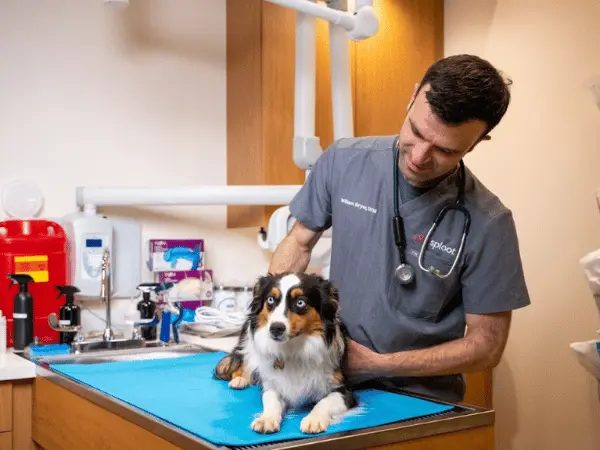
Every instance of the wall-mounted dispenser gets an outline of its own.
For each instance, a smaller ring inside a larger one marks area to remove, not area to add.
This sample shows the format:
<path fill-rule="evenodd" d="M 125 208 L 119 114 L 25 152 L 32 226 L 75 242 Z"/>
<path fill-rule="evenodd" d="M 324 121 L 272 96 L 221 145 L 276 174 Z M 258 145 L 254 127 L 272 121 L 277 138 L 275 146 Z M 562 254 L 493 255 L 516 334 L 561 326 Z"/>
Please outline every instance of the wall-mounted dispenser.
<path fill-rule="evenodd" d="M 137 287 L 141 281 L 141 224 L 133 219 L 112 218 L 96 213 L 95 208 L 85 208 L 83 212 L 78 212 L 65 216 L 62 220 L 67 238 L 69 261 L 69 284 L 76 286 L 80 289 L 78 299 L 85 300 L 87 296 L 96 299 L 100 296 L 101 276 L 101 267 L 104 248 L 108 248 L 111 256 L 111 297 L 116 298 L 130 298 L 138 294 Z"/>

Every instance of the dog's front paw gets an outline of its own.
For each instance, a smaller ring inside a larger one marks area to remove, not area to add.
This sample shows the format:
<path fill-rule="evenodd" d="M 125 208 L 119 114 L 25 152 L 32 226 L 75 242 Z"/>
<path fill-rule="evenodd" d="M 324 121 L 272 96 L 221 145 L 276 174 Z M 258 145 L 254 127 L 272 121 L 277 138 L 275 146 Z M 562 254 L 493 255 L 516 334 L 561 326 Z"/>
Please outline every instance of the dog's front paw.
<path fill-rule="evenodd" d="M 267 415 L 263 414 L 252 422 L 251 427 L 253 430 L 259 433 L 274 433 L 280 431 L 281 418 L 274 416 Z"/>
<path fill-rule="evenodd" d="M 300 429 L 303 433 L 309 433 L 311 434 L 325 432 L 328 428 L 331 421 L 329 417 L 325 415 L 312 412 L 304 418 L 303 418 L 301 422 Z"/>
<path fill-rule="evenodd" d="M 238 390 L 247 388 L 250 384 L 249 380 L 243 377 L 237 377 L 233 378 L 229 383 L 228 386 L 232 389 L 236 389 Z"/>

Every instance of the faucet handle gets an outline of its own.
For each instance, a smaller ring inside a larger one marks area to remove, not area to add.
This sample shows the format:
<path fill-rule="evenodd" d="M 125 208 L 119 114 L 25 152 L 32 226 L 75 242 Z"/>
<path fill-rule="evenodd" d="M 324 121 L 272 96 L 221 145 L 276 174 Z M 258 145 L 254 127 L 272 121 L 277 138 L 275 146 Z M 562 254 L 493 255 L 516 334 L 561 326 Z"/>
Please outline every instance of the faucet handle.
<path fill-rule="evenodd" d="M 127 323 L 132 324 L 133 328 L 132 339 L 136 339 L 138 340 L 142 339 L 141 332 L 141 327 L 152 323 L 157 324 L 160 320 L 156 311 L 152 319 L 141 319 L 134 321 L 127 321 Z"/>
<path fill-rule="evenodd" d="M 51 313 L 48 317 L 48 323 L 51 328 L 56 331 L 63 332 L 79 332 L 81 328 L 81 325 L 77 325 L 71 326 L 60 325 L 60 323 L 56 314 L 57 313 Z"/>

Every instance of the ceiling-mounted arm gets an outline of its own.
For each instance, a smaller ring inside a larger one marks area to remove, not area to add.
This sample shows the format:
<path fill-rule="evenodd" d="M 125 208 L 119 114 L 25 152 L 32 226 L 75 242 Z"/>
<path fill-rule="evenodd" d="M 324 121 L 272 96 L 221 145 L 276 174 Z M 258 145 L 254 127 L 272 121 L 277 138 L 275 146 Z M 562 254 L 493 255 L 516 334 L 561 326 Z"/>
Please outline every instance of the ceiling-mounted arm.
<path fill-rule="evenodd" d="M 328 0 L 326 5 L 318 4 L 311 0 L 266 0 L 266 1 L 296 10 L 297 12 L 306 14 L 316 18 L 320 18 L 328 21 L 345 29 L 348 34 L 349 38 L 355 41 L 366 39 L 373 36 L 377 33 L 379 26 L 379 22 L 372 8 L 372 0 L 357 0 L 357 7 L 354 13 L 331 6 L 336 0 Z"/>
<path fill-rule="evenodd" d="M 372 9 L 372 0 L 357 0 L 355 14 L 348 12 L 348 0 L 326 0 L 327 6 L 318 5 L 311 0 L 265 0 L 273 3 L 297 10 L 296 25 L 295 85 L 293 160 L 298 167 L 309 171 L 323 152 L 319 140 L 315 135 L 316 88 L 316 19 L 320 18 L 329 21 L 329 27 L 333 124 L 333 139 L 354 136 L 350 53 L 348 38 L 355 40 L 364 39 L 375 35 L 378 30 L 379 22 Z M 268 231 L 262 228 L 258 235 L 258 243 L 263 249 L 274 251 L 289 232 L 295 222 L 288 207 L 284 206 L 278 209 L 272 214 L 268 226 Z M 327 259 L 327 251 L 319 258 L 321 263 Z M 322 273 L 328 278 L 327 262 Z"/>
<path fill-rule="evenodd" d="M 379 25 L 378 19 L 372 8 L 372 0 L 358 0 L 355 13 L 348 12 L 348 0 L 326 0 L 326 5 L 317 4 L 312 0 L 265 0 L 272 3 L 293 9 L 297 11 L 296 24 L 295 71 L 293 161 L 300 169 L 310 170 L 323 151 L 319 139 L 315 134 L 316 82 L 316 19 L 320 18 L 329 22 L 333 124 L 333 138 L 353 137 L 354 131 L 349 47 L 348 38 L 356 41 L 371 37 L 377 33 Z"/>

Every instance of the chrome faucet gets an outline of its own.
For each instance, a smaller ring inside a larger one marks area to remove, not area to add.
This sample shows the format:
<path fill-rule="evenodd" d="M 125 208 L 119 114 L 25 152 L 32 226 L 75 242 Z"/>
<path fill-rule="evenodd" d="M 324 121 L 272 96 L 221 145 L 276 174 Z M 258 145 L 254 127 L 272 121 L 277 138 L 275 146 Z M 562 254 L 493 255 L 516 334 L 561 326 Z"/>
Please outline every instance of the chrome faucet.
<path fill-rule="evenodd" d="M 103 334 L 103 341 L 112 341 L 114 338 L 114 333 L 111 327 L 111 276 L 110 253 L 109 248 L 104 248 L 101 270 L 101 289 L 100 296 L 102 297 L 102 301 L 106 303 L 106 327 Z"/>

